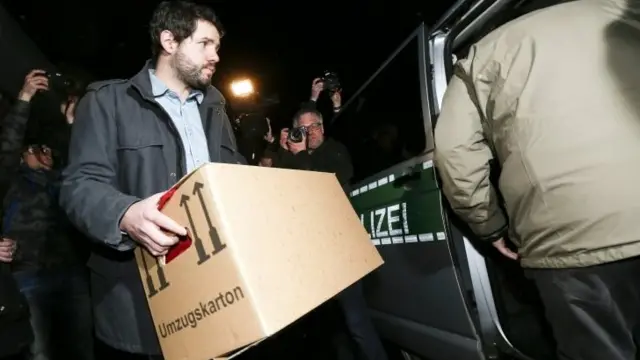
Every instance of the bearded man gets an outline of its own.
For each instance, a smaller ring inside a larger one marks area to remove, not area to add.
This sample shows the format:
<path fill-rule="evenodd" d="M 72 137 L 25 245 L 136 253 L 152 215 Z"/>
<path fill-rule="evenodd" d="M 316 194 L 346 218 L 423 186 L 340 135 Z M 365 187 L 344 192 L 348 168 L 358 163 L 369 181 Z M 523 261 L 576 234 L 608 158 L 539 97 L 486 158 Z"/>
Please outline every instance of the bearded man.
<path fill-rule="evenodd" d="M 150 23 L 153 57 L 138 74 L 128 80 L 111 80 L 90 85 L 87 93 L 78 104 L 69 149 L 69 164 L 64 172 L 60 201 L 72 223 L 95 243 L 88 264 L 91 270 L 92 301 L 97 338 L 112 352 L 108 358 L 161 358 L 161 351 L 134 258 L 133 250 L 138 246 L 145 247 L 152 255 L 161 256 L 185 234 L 185 229 L 157 210 L 158 198 L 184 175 L 207 162 L 243 163 L 244 159 L 237 153 L 234 135 L 224 108 L 225 100 L 220 92 L 211 85 L 211 79 L 220 60 L 218 55 L 222 34 L 222 28 L 214 12 L 206 7 L 183 1 L 167 1 L 160 4 L 155 10 Z"/>

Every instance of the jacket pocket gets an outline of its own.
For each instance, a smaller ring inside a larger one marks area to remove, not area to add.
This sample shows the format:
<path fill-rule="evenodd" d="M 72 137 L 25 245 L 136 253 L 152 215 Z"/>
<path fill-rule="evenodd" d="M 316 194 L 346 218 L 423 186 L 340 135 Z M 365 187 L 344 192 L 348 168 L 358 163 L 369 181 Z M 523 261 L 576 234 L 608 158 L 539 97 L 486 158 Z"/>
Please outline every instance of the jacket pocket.
<path fill-rule="evenodd" d="M 241 156 L 239 152 L 232 147 L 224 144 L 220 145 L 220 158 L 221 162 L 225 163 L 234 164 L 246 164 L 243 157 Z"/>
<path fill-rule="evenodd" d="M 137 265 L 136 267 L 134 252 L 132 251 L 121 252 L 100 246 L 95 246 L 87 262 L 87 266 L 95 273 L 106 279 L 117 279 L 128 276 L 132 276 L 137 274 Z"/>
<path fill-rule="evenodd" d="M 118 143 L 117 150 L 121 151 L 134 150 L 142 150 L 148 148 L 155 148 L 163 146 L 163 137 L 159 131 L 160 130 L 137 128 L 138 127 L 133 127 L 126 132 L 123 131 L 118 133 Z"/>
<path fill-rule="evenodd" d="M 137 196 L 146 196 L 139 191 L 144 190 L 137 185 L 150 185 L 144 179 L 157 179 L 164 174 L 166 177 L 164 146 L 161 142 L 152 142 L 144 142 L 120 144 L 117 149 L 118 164 L 121 170 L 119 175 L 120 179 L 120 183 L 123 187 L 122 190 Z M 154 189 L 147 189 L 151 191 Z"/>
<path fill-rule="evenodd" d="M 119 145 L 117 149 L 119 151 L 124 151 L 131 150 L 129 151 L 137 150 L 141 150 L 149 148 L 162 148 L 163 144 L 159 141 L 149 141 L 145 142 L 138 142 L 127 144 L 127 143 Z"/>
<path fill-rule="evenodd" d="M 230 154 L 235 154 L 236 151 L 235 150 L 233 147 L 228 145 L 222 144 L 221 146 L 221 150 L 224 151 L 225 151 Z"/>

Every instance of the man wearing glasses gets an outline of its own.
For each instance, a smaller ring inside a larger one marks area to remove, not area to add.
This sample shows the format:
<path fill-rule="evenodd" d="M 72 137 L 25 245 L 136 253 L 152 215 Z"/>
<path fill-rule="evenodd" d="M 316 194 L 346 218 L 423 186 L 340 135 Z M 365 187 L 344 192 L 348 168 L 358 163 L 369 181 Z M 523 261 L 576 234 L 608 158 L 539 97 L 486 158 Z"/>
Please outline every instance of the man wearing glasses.
<path fill-rule="evenodd" d="M 353 168 L 346 146 L 330 138 L 325 138 L 322 114 L 314 109 L 304 108 L 296 113 L 293 120 L 293 129 L 283 129 L 280 138 L 280 154 L 273 162 L 274 167 L 334 173 L 344 189 L 347 189 L 353 174 Z M 360 283 L 358 282 L 337 295 L 336 299 L 343 313 L 348 330 L 355 344 L 366 360 L 387 360 L 387 355 L 370 319 Z M 338 345 L 338 359 L 349 358 L 348 351 Z M 289 131 L 296 132 L 297 136 L 290 136 Z"/>
<path fill-rule="evenodd" d="M 277 167 L 335 173 L 342 186 L 346 188 L 353 174 L 353 169 L 348 151 L 344 145 L 330 138 L 325 139 L 322 114 L 316 110 L 306 108 L 297 112 L 293 120 L 293 128 L 301 130 L 301 141 L 297 142 L 288 134 L 290 130 L 286 128 L 282 130 L 280 145 L 282 149 L 273 166 Z"/>

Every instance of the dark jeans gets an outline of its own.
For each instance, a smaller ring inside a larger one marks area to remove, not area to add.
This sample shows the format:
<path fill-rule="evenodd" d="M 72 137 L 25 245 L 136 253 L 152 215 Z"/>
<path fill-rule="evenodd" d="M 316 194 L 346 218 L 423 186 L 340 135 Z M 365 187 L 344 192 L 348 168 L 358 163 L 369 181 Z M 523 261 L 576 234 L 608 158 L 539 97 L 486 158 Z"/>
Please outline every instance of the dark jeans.
<path fill-rule="evenodd" d="M 364 296 L 361 282 L 357 282 L 339 294 L 336 297 L 344 314 L 346 325 L 352 338 L 366 360 L 387 360 L 387 355 L 380 339 L 373 325 Z M 341 353 L 346 354 L 346 351 L 338 351 Z"/>
<path fill-rule="evenodd" d="M 93 331 L 90 298 L 87 275 L 84 268 L 75 268 L 62 270 L 32 271 L 23 271 L 15 272 L 14 276 L 21 291 L 27 299 L 31 313 L 31 322 L 35 338 L 30 348 L 30 354 L 26 357 L 31 360 L 53 360 L 62 359 L 93 360 Z"/>
<path fill-rule="evenodd" d="M 552 327 L 558 346 L 558 359 L 566 360 L 636 360 L 636 345 L 640 339 L 640 257 L 606 264 L 582 268 L 566 269 L 527 269 L 527 276 L 534 280 L 538 288 L 545 307 L 546 316 Z"/>

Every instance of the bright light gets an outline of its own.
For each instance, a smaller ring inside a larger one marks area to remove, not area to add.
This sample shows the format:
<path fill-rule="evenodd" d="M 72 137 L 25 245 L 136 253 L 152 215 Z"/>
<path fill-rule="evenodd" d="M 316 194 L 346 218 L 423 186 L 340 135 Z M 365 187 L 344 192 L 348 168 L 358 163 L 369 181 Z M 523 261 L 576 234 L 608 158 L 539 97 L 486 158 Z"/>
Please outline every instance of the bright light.
<path fill-rule="evenodd" d="M 234 96 L 239 97 L 247 97 L 253 94 L 254 90 L 253 83 L 248 79 L 244 79 L 242 80 L 236 80 L 231 83 L 231 89 Z"/>

